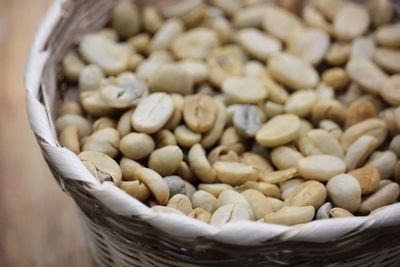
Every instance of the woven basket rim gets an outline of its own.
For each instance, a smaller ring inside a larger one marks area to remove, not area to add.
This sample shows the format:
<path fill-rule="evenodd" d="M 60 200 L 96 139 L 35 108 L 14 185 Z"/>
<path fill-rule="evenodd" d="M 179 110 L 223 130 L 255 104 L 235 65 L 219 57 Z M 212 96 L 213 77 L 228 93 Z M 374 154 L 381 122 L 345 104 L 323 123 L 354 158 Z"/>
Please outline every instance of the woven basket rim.
<path fill-rule="evenodd" d="M 179 236 L 205 236 L 211 239 L 227 243 L 252 245 L 261 243 L 274 238 L 282 240 L 317 242 L 331 241 L 344 236 L 369 229 L 389 226 L 400 225 L 400 203 L 395 204 L 378 209 L 368 216 L 358 216 L 350 218 L 342 218 L 319 220 L 296 226 L 287 226 L 264 223 L 245 221 L 230 223 L 220 228 L 209 225 L 190 218 L 172 214 L 165 214 L 157 213 L 124 192 L 111 183 L 100 184 L 83 165 L 75 154 L 64 148 L 60 147 L 52 131 L 53 126 L 48 113 L 48 106 L 42 101 L 43 89 L 41 85 L 42 76 L 46 62 L 51 51 L 47 49 L 46 44 L 63 16 L 64 9 L 66 4 L 75 1 L 63 0 L 54 0 L 38 29 L 31 50 L 25 72 L 25 83 L 28 115 L 32 130 L 40 140 L 39 144 L 44 152 L 48 161 L 66 178 L 85 182 L 85 188 L 111 210 L 119 215 L 136 216 L 160 229 Z"/>

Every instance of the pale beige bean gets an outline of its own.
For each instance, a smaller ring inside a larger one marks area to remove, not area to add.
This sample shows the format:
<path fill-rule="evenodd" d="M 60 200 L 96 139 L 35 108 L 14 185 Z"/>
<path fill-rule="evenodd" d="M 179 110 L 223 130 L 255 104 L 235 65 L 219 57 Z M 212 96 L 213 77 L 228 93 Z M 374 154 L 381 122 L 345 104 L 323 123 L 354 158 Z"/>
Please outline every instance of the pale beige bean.
<path fill-rule="evenodd" d="M 227 190 L 232 190 L 233 188 L 232 186 L 227 184 L 221 183 L 216 183 L 212 184 L 200 184 L 198 185 L 198 189 L 201 190 L 208 192 L 212 194 L 216 197 L 218 197 L 222 191 Z"/>
<path fill-rule="evenodd" d="M 281 199 L 284 200 L 298 187 L 305 182 L 305 180 L 301 178 L 294 178 L 280 183 L 279 185 L 282 192 L 281 195 Z"/>
<path fill-rule="evenodd" d="M 168 49 L 172 43 L 175 38 L 179 35 L 183 33 L 184 29 L 184 26 L 181 20 L 175 18 L 171 18 L 166 21 L 159 29 L 155 34 L 153 37 L 148 50 L 152 51 Z"/>
<path fill-rule="evenodd" d="M 243 1 L 239 0 L 211 0 L 210 3 L 215 6 L 219 8 L 225 12 L 227 14 L 225 15 L 231 16 L 233 15 L 241 9 L 243 5 Z"/>
<path fill-rule="evenodd" d="M 189 59 L 185 59 L 177 63 L 180 67 L 190 74 L 194 83 L 198 83 L 202 82 L 206 80 L 209 74 L 208 65 L 202 61 L 198 60 Z"/>
<path fill-rule="evenodd" d="M 348 128 L 344 133 L 341 139 L 341 144 L 346 151 L 357 139 L 363 135 L 371 135 L 375 137 L 378 141 L 377 147 L 378 146 L 383 143 L 386 137 L 388 130 L 386 123 L 380 119 L 371 118 L 360 122 Z"/>
<path fill-rule="evenodd" d="M 254 6 L 249 6 L 241 9 L 237 12 L 234 15 L 232 19 L 232 23 L 235 27 L 236 28 L 258 28 L 262 26 L 263 18 L 264 18 L 266 14 L 266 10 L 271 6 L 269 5 L 256 5 Z"/>
<path fill-rule="evenodd" d="M 324 130 L 320 129 L 312 129 L 299 139 L 299 148 L 302 153 L 307 156 L 325 154 L 335 156 L 340 158 L 344 158 L 344 152 L 337 138 L 328 132 Z"/>
<path fill-rule="evenodd" d="M 394 9 L 392 5 L 392 2 L 388 0 L 369 0 L 367 6 L 369 10 L 371 19 L 374 26 L 380 26 L 380 25 L 388 23 L 392 18 L 394 14 Z"/>
<path fill-rule="evenodd" d="M 304 158 L 299 161 L 297 166 L 300 176 L 306 179 L 311 179 L 323 182 L 326 182 L 336 175 L 344 173 L 346 169 L 346 165 L 341 159 L 334 156 L 328 155 L 315 155 Z"/>
<path fill-rule="evenodd" d="M 199 190 L 194 193 L 191 199 L 192 204 L 193 208 L 201 208 L 206 211 L 212 213 L 217 209 L 217 199 L 215 196 L 208 192 L 201 190 Z"/>
<path fill-rule="evenodd" d="M 134 112 L 132 116 L 131 122 L 134 128 L 138 131 L 151 134 L 156 132 L 163 127 L 168 120 L 171 116 L 174 108 L 172 100 L 170 96 L 164 93 L 154 93 L 142 99 Z"/>
<path fill-rule="evenodd" d="M 123 137 L 132 132 L 131 118 L 133 113 L 133 110 L 128 110 L 130 111 L 125 112 L 119 119 L 116 127 L 121 137 Z"/>
<path fill-rule="evenodd" d="M 344 105 L 342 104 L 338 101 L 334 99 L 320 99 L 320 100 L 316 102 L 313 108 L 312 113 L 312 119 L 315 124 L 317 124 L 322 120 L 327 119 L 332 120 L 340 124 L 344 121 L 345 115 L 346 113 Z"/>
<path fill-rule="evenodd" d="M 231 204 L 220 207 L 213 214 L 210 221 L 210 224 L 219 227 L 221 227 L 227 223 L 232 222 L 247 220 L 250 220 L 250 210 L 242 205 L 238 204 Z"/>
<path fill-rule="evenodd" d="M 218 140 L 221 136 L 225 126 L 227 113 L 226 115 L 226 110 L 225 106 L 221 101 L 215 100 L 215 103 L 217 107 L 217 112 L 214 126 L 208 133 L 204 134 L 201 143 L 203 147 L 207 148 L 214 145 Z"/>
<path fill-rule="evenodd" d="M 377 147 L 378 143 L 378 141 L 374 136 L 370 135 L 363 135 L 357 139 L 347 150 L 344 160 L 349 171 L 353 170 L 358 167 L 361 166 L 370 155 Z"/>
<path fill-rule="evenodd" d="M 260 172 L 269 172 L 273 171 L 273 167 L 271 165 L 268 160 L 261 155 L 257 153 L 253 152 L 245 152 L 241 155 L 240 160 L 240 162 L 247 165 L 251 166 L 255 168 Z"/>
<path fill-rule="evenodd" d="M 207 58 L 207 63 L 209 67 L 209 79 L 214 85 L 219 86 L 223 85 L 224 80 L 229 77 L 241 75 L 243 66 L 243 59 L 241 53 L 242 53 L 237 47 L 233 46 L 226 46 L 224 47 L 215 48 L 211 54 Z"/>
<path fill-rule="evenodd" d="M 289 114 L 284 114 L 276 116 L 270 120 L 260 128 L 256 135 L 257 142 L 263 146 L 268 147 L 273 147 L 283 145 L 292 141 L 298 137 L 300 129 L 300 120 L 297 115 Z"/>
<path fill-rule="evenodd" d="M 57 131 L 60 133 L 67 127 L 71 125 L 75 125 L 79 130 L 79 134 L 81 138 L 87 136 L 91 133 L 92 126 L 89 120 L 81 116 L 72 114 L 66 114 L 56 119 L 55 124 Z"/>
<path fill-rule="evenodd" d="M 350 217 L 354 217 L 354 215 L 350 212 L 345 209 L 336 207 L 336 208 L 331 209 L 329 213 L 331 218 L 339 218 Z"/>
<path fill-rule="evenodd" d="M 398 74 L 391 76 L 383 85 L 382 90 L 381 88 L 380 94 L 383 98 L 385 100 L 389 103 L 394 106 L 399 106 L 400 104 L 400 74 Z"/>
<path fill-rule="evenodd" d="M 150 169 L 146 168 L 140 168 L 135 171 L 134 175 L 136 179 L 140 181 L 146 185 L 152 193 L 156 200 L 161 204 L 166 204 L 170 196 L 169 188 L 168 186 L 161 176 L 156 172 Z"/>
<path fill-rule="evenodd" d="M 197 180 L 187 163 L 184 161 L 183 160 L 176 171 L 176 174 L 183 178 L 186 181 L 193 183 L 197 182 Z"/>
<path fill-rule="evenodd" d="M 326 84 L 322 82 L 320 83 L 319 83 L 316 89 L 316 93 L 318 98 L 321 100 L 331 100 L 335 99 L 335 91 L 333 88 Z"/>
<path fill-rule="evenodd" d="M 251 205 L 250 207 L 249 203 L 244 196 L 236 191 L 232 190 L 223 190 L 219 195 L 217 199 L 217 203 L 216 204 L 217 208 L 221 208 L 219 207 L 230 204 L 236 204 L 241 205 L 245 207 L 249 210 L 250 218 L 253 219 L 253 215 Z"/>
<path fill-rule="evenodd" d="M 178 94 L 170 94 L 170 96 L 174 104 L 174 108 L 173 112 L 171 116 L 163 128 L 170 130 L 172 130 L 176 128 L 181 122 L 183 114 L 184 101 L 184 97 L 182 95 Z"/>
<path fill-rule="evenodd" d="M 186 99 L 184 106 L 183 113 L 183 117 L 187 126 L 194 132 L 206 132 L 210 130 L 214 125 L 216 117 L 217 111 L 217 106 L 214 101 L 212 97 L 205 95 L 201 94 L 197 94 L 191 96 Z"/>
<path fill-rule="evenodd" d="M 278 7 L 272 6 L 266 10 L 266 14 L 264 17 L 262 25 L 264 30 L 274 36 L 284 41 L 288 40 L 293 30 L 301 25 L 301 23 L 297 16 L 296 16 L 290 12 Z"/>
<path fill-rule="evenodd" d="M 397 49 L 389 48 L 385 48 L 381 47 L 376 49 L 373 58 L 376 64 L 383 69 L 388 72 L 392 73 L 396 73 L 400 72 L 400 53 Z"/>
<path fill-rule="evenodd" d="M 318 127 L 328 132 L 334 136 L 339 140 L 343 134 L 343 132 L 340 126 L 335 122 L 331 120 L 321 120 L 319 123 Z"/>
<path fill-rule="evenodd" d="M 168 3 L 161 3 L 158 7 L 162 15 L 168 18 L 173 17 L 178 17 L 182 16 L 186 14 L 192 10 L 198 8 L 198 6 L 202 4 L 202 0 L 193 0 L 189 1 L 180 1 Z"/>
<path fill-rule="evenodd" d="M 113 158 L 117 156 L 119 152 L 118 150 L 119 144 L 120 139 L 119 134 L 116 129 L 110 128 L 106 128 L 95 132 L 90 136 L 86 138 L 82 145 L 82 151 L 96 151 L 104 153 Z"/>
<path fill-rule="evenodd" d="M 176 209 L 168 207 L 157 205 L 153 205 L 155 206 L 151 206 L 151 210 L 152 210 L 158 213 L 170 213 L 180 215 L 184 215 L 182 216 L 186 215 L 184 214 L 180 211 Z"/>
<path fill-rule="evenodd" d="M 272 150 L 270 156 L 271 160 L 275 167 L 276 167 L 281 170 L 287 169 L 289 168 L 296 167 L 299 160 L 303 158 L 303 155 L 293 148 L 288 146 L 281 146 Z"/>
<path fill-rule="evenodd" d="M 318 74 L 314 68 L 309 64 L 305 61 L 301 59 L 286 53 L 278 53 L 270 57 L 268 65 L 268 69 L 271 75 L 280 82 L 289 87 L 296 90 L 313 88 L 318 84 L 319 80 Z"/>
<path fill-rule="evenodd" d="M 223 133 L 220 139 L 220 143 L 218 144 L 222 145 L 226 147 L 230 150 L 232 150 L 239 154 L 245 151 L 246 149 L 245 145 L 242 138 L 233 127 L 228 127 Z"/>
<path fill-rule="evenodd" d="M 222 16 L 217 16 L 213 17 L 208 17 L 205 22 L 205 26 L 212 29 L 218 34 L 219 40 L 220 40 L 222 44 L 229 43 L 233 40 L 234 36 L 234 29 L 232 25 L 228 19 Z"/>
<path fill-rule="evenodd" d="M 380 113 L 379 116 L 386 124 L 388 128 L 389 134 L 393 136 L 400 132 L 400 115 L 399 108 L 396 109 L 392 108 L 388 108 Z"/>
<path fill-rule="evenodd" d="M 87 114 L 97 117 L 106 116 L 113 116 L 116 110 L 108 105 L 103 99 L 101 96 L 99 91 L 85 91 L 80 94 L 80 101 L 82 105 L 83 108 Z"/>
<path fill-rule="evenodd" d="M 293 32 L 289 39 L 287 48 L 290 53 L 311 64 L 316 65 L 320 63 L 323 59 L 328 49 L 330 44 L 329 35 L 325 31 L 315 28 L 306 28 Z"/>
<path fill-rule="evenodd" d="M 316 217 L 317 220 L 322 219 L 326 219 L 330 218 L 330 212 L 332 209 L 332 204 L 329 202 L 327 202 L 324 204 L 317 210 Z"/>
<path fill-rule="evenodd" d="M 350 59 L 365 59 L 372 60 L 375 50 L 375 43 L 373 38 L 371 37 L 359 37 L 355 39 L 352 42 Z"/>
<path fill-rule="evenodd" d="M 100 67 L 96 65 L 90 64 L 91 65 L 84 66 L 79 74 L 78 83 L 79 90 L 82 92 L 85 91 L 92 91 L 97 90 L 99 89 L 101 80 L 104 78 L 104 74 Z"/>
<path fill-rule="evenodd" d="M 399 196 L 399 185 L 396 183 L 390 183 L 385 185 L 380 188 L 374 193 L 368 197 L 364 198 L 358 211 L 361 214 L 366 215 L 378 208 L 395 203 L 397 200 Z"/>
<path fill-rule="evenodd" d="M 155 146 L 154 142 L 151 136 L 141 133 L 130 133 L 122 138 L 120 141 L 119 148 L 123 155 L 131 159 L 141 159 L 146 157 L 154 150 Z"/>
<path fill-rule="evenodd" d="M 309 115 L 311 112 L 315 103 L 317 102 L 317 95 L 314 90 L 300 90 L 291 94 L 285 105 L 285 109 L 287 113 L 292 113 L 301 117 L 305 117 Z"/>
<path fill-rule="evenodd" d="M 124 48 L 120 45 L 100 35 L 96 34 L 88 34 L 84 36 L 79 45 L 79 50 L 84 59 L 88 62 L 96 65 L 100 67 L 106 74 L 111 75 L 115 75 L 127 70 L 130 53 L 129 50 Z"/>
<path fill-rule="evenodd" d="M 356 178 L 349 174 L 340 174 L 330 179 L 326 186 L 328 193 L 329 198 L 331 199 L 334 205 L 338 207 L 343 208 L 351 212 L 355 212 L 360 208 L 361 202 L 361 186 Z"/>
<path fill-rule="evenodd" d="M 254 220 L 258 220 L 263 218 L 265 215 L 273 212 L 273 210 L 272 206 L 270 202 L 265 195 L 258 191 L 253 189 L 247 189 L 240 194 L 245 197 L 251 208 L 253 213 Z"/>
<path fill-rule="evenodd" d="M 149 158 L 148 167 L 158 172 L 161 176 L 165 176 L 173 174 L 179 166 L 183 159 L 183 153 L 181 149 L 177 146 L 166 146 L 155 150 L 152 152 Z"/>
<path fill-rule="evenodd" d="M 290 169 L 286 169 L 277 171 L 270 171 L 261 173 L 260 177 L 260 181 L 261 180 L 267 183 L 276 184 L 286 181 L 296 176 L 297 174 L 297 169 L 295 168 L 288 168 Z"/>
<path fill-rule="evenodd" d="M 122 178 L 122 174 L 121 169 L 115 160 L 105 154 L 99 152 L 93 151 L 83 151 L 78 156 L 81 161 L 87 161 L 95 167 L 96 172 L 96 176 L 100 181 L 107 180 L 111 180 L 117 185 L 121 182 Z"/>
<path fill-rule="evenodd" d="M 72 151 L 73 153 L 78 154 L 80 153 L 80 144 L 79 133 L 79 129 L 77 126 L 73 125 L 69 125 L 62 130 L 59 137 L 60 145 Z"/>
<path fill-rule="evenodd" d="M 307 5 L 303 8 L 302 12 L 302 16 L 305 22 L 309 25 L 313 27 L 318 28 L 332 35 L 333 30 L 331 25 L 319 11 L 312 5 Z"/>
<path fill-rule="evenodd" d="M 331 68 L 327 70 L 322 73 L 322 82 L 329 86 L 338 91 L 345 89 L 347 89 L 348 83 L 349 85 L 350 80 L 347 73 L 346 72 L 343 68 L 335 67 L 336 68 Z"/>
<path fill-rule="evenodd" d="M 273 117 L 281 114 L 284 113 L 285 109 L 286 108 L 282 105 L 271 101 L 266 101 L 264 107 L 264 111 L 267 118 L 271 118 Z"/>
<path fill-rule="evenodd" d="M 66 101 L 62 102 L 58 109 L 58 116 L 61 116 L 69 114 L 74 115 L 82 116 L 83 114 L 83 110 L 79 103 L 75 101 Z"/>
<path fill-rule="evenodd" d="M 80 74 L 83 69 L 85 65 L 75 52 L 69 51 L 64 57 L 62 61 L 62 63 L 63 73 L 66 79 L 73 82 L 77 82 L 79 78 Z"/>
<path fill-rule="evenodd" d="M 364 34 L 368 29 L 370 24 L 370 20 L 368 10 L 363 6 L 358 4 L 352 3 L 347 3 L 340 8 L 334 18 L 333 23 L 333 27 L 336 37 L 343 40 L 348 40 Z"/>
<path fill-rule="evenodd" d="M 266 214 L 264 217 L 264 222 L 269 223 L 275 224 L 292 225 L 301 224 L 309 222 L 313 219 L 315 212 L 314 207 L 310 206 L 305 206 L 301 207 L 283 207 L 279 210 L 273 213 Z"/>
<path fill-rule="evenodd" d="M 131 1 L 127 0 L 124 0 L 117 3 L 112 10 L 111 17 L 111 24 L 114 29 L 118 32 L 119 36 L 126 39 L 138 33 L 140 29 L 140 14 L 138 9 L 136 5 Z"/>
<path fill-rule="evenodd" d="M 238 32 L 237 37 L 237 41 L 246 52 L 253 57 L 262 61 L 267 60 L 269 56 L 270 56 L 274 53 L 281 51 L 282 47 L 281 42 L 273 37 L 268 35 L 257 29 L 251 28 L 246 28 L 248 29 L 243 29 Z"/>
<path fill-rule="evenodd" d="M 217 34 L 213 29 L 201 28 L 195 28 L 177 36 L 173 41 L 171 45 L 171 49 L 175 56 L 179 59 L 196 59 L 201 60 L 206 58 L 213 49 L 219 46 L 219 39 Z"/>
<path fill-rule="evenodd" d="M 264 75 L 260 76 L 260 78 L 262 81 L 264 85 L 269 92 L 269 99 L 274 102 L 281 104 L 284 104 L 287 100 L 289 95 L 285 88 L 270 78 L 265 71 Z"/>
<path fill-rule="evenodd" d="M 309 181 L 302 184 L 295 188 L 285 200 L 284 203 L 285 206 L 313 206 L 316 210 L 325 202 L 327 195 L 327 190 L 323 184 L 319 182 L 315 181 Z"/>
<path fill-rule="evenodd" d="M 350 55 L 351 47 L 349 43 L 342 42 L 337 42 L 332 44 L 327 52 L 326 57 L 327 62 L 333 65 L 341 65 L 346 63 L 347 62 Z"/>
<path fill-rule="evenodd" d="M 196 176 L 198 178 L 202 181 L 206 183 L 211 183 L 215 181 L 216 177 L 216 172 L 213 168 L 208 161 L 203 147 L 199 144 L 195 144 L 190 150 L 188 154 L 188 158 L 190 167 L 193 172 Z"/>
<path fill-rule="evenodd" d="M 399 134 L 395 136 L 394 136 L 390 143 L 389 148 L 392 151 L 400 158 L 400 134 Z"/>
<path fill-rule="evenodd" d="M 147 201 L 150 197 L 151 196 L 151 192 L 147 187 L 146 185 L 145 185 L 139 181 L 123 181 L 119 184 L 119 188 L 121 189 L 131 196 L 143 202 Z"/>
<path fill-rule="evenodd" d="M 176 146 L 177 144 L 177 142 L 175 136 L 171 131 L 163 129 L 155 134 L 154 136 L 154 140 L 156 144 L 157 147 L 160 148 L 168 146 Z"/>
<path fill-rule="evenodd" d="M 131 181 L 135 180 L 134 174 L 136 170 L 144 166 L 141 165 L 141 164 L 135 161 L 125 157 L 122 157 L 119 163 L 120 168 L 121 168 L 123 180 L 127 181 Z"/>
<path fill-rule="evenodd" d="M 346 70 L 351 79 L 359 85 L 366 91 L 373 94 L 379 94 L 381 88 L 387 79 L 388 77 L 376 64 L 369 60 L 365 59 L 351 59 L 346 66 Z"/>
<path fill-rule="evenodd" d="M 359 99 L 352 103 L 347 109 L 345 123 L 345 128 L 347 128 L 357 123 L 370 118 L 376 118 L 377 116 L 377 111 L 375 106 L 371 101 L 363 99 Z"/>
<path fill-rule="evenodd" d="M 254 167 L 239 163 L 235 162 L 228 162 L 220 161 L 215 163 L 214 163 L 213 167 L 216 173 L 217 179 L 222 182 L 228 184 L 236 186 L 243 184 L 247 181 L 255 181 L 258 177 L 258 171 Z"/>
<path fill-rule="evenodd" d="M 201 208 L 195 208 L 197 209 L 193 209 L 191 213 L 188 216 L 195 219 L 206 223 L 210 223 L 211 215 L 212 214 L 208 212 Z"/>
<path fill-rule="evenodd" d="M 163 20 L 161 16 L 156 8 L 152 6 L 148 6 L 144 7 L 142 16 L 143 20 L 143 25 L 146 31 L 152 34 L 156 33 L 161 27 L 163 24 Z"/>
<path fill-rule="evenodd" d="M 349 172 L 349 174 L 356 178 L 360 184 L 361 188 L 362 195 L 367 195 L 372 193 L 376 191 L 379 187 L 379 186 L 381 179 L 380 175 L 377 169 L 373 167 L 369 166 L 365 166 L 363 167 Z"/>
<path fill-rule="evenodd" d="M 182 125 L 175 128 L 174 132 L 177 142 L 180 146 L 188 147 L 192 147 L 194 145 L 199 143 L 202 137 L 200 133 L 197 133 L 193 132 L 184 125 Z"/>
<path fill-rule="evenodd" d="M 261 81 L 255 78 L 247 77 L 232 77 L 225 79 L 222 85 L 222 90 L 228 102 L 232 104 L 256 104 L 263 101 L 268 95 L 268 91 L 265 88 Z"/>
<path fill-rule="evenodd" d="M 383 25 L 379 27 L 378 28 L 375 33 L 375 38 L 378 44 L 382 45 L 383 46 L 396 47 L 400 46 L 400 23 L 396 23 L 394 24 L 389 24 Z"/>
<path fill-rule="evenodd" d="M 314 4 L 315 4 L 315 6 L 328 20 L 333 21 L 335 17 L 339 12 L 345 2 L 341 0 L 316 0 Z"/>
<path fill-rule="evenodd" d="M 188 72 L 182 67 L 177 64 L 164 64 L 159 67 L 149 79 L 149 84 L 151 91 L 156 92 L 176 93 L 184 95 L 192 93 L 193 87 L 193 79 L 189 72 Z"/>
<path fill-rule="evenodd" d="M 218 161 L 222 161 L 239 162 L 239 157 L 237 153 L 235 151 L 231 150 L 230 150 L 224 146 L 218 146 L 211 150 L 207 158 L 211 165 Z"/>
<path fill-rule="evenodd" d="M 394 169 L 394 179 L 397 183 L 398 182 L 400 181 L 400 161 L 398 161 L 395 166 Z"/>
<path fill-rule="evenodd" d="M 267 197 L 269 196 L 266 197 L 269 202 L 270 202 L 273 212 L 275 212 L 282 208 L 283 206 L 283 201 L 279 199 L 271 197 Z"/>
<path fill-rule="evenodd" d="M 382 179 L 387 179 L 392 177 L 394 172 L 394 168 L 398 159 L 395 153 L 389 150 L 381 152 L 382 151 L 377 151 L 373 153 L 365 165 L 377 168 Z"/>
<path fill-rule="evenodd" d="M 248 181 L 243 184 L 234 188 L 235 191 L 242 192 L 247 189 L 254 189 L 261 192 L 262 193 L 266 196 L 277 198 L 279 198 L 281 194 L 281 191 L 278 186 L 268 183 L 264 182 Z"/>
<path fill-rule="evenodd" d="M 167 207 L 173 208 L 180 211 L 186 215 L 190 214 L 192 211 L 192 205 L 189 198 L 186 196 L 182 194 L 177 194 L 173 196 L 168 200 Z"/>
<path fill-rule="evenodd" d="M 115 129 L 117 124 L 115 120 L 111 118 L 107 117 L 101 117 L 94 121 L 92 127 L 93 131 L 96 131 L 107 128 L 113 128 Z"/>

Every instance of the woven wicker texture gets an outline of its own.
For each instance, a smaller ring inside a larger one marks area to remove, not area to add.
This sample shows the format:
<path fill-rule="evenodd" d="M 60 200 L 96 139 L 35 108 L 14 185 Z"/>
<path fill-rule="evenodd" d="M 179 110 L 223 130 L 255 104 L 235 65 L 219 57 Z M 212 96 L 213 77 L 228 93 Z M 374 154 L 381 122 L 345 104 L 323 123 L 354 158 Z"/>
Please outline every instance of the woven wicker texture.
<path fill-rule="evenodd" d="M 107 22 L 109 11 L 115 2 L 111 0 L 56 0 L 39 29 L 28 64 L 26 77 L 28 112 L 32 128 L 36 136 L 51 170 L 60 187 L 75 200 L 81 211 L 83 224 L 85 228 L 93 257 L 98 266 L 266 266 L 283 266 L 287 265 L 310 266 L 338 265 L 343 266 L 398 266 L 400 261 L 400 237 L 397 233 L 400 229 L 400 204 L 391 205 L 376 212 L 371 216 L 330 220 L 322 220 L 295 227 L 290 227 L 247 222 L 234 223 L 218 229 L 187 218 L 169 214 L 155 214 L 143 205 L 110 184 L 99 184 L 83 166 L 75 155 L 67 150 L 59 147 L 54 129 L 55 108 L 61 96 L 75 97 L 60 84 L 58 63 L 67 50 L 85 33 L 101 27 Z"/>

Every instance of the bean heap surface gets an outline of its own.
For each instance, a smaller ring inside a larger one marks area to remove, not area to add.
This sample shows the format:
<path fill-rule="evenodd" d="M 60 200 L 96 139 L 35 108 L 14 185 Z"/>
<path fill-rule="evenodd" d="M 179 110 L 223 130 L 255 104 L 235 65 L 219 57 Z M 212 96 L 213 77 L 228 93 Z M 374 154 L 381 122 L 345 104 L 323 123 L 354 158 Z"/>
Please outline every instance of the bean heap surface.
<path fill-rule="evenodd" d="M 303 1 L 221 0 L 190 0 L 162 3 L 156 6 L 139 6 L 129 0 L 121 0 L 112 9 L 110 21 L 105 28 L 82 36 L 75 49 L 68 51 L 61 63 L 66 90 L 55 122 L 60 144 L 75 153 L 90 172 L 101 182 L 110 181 L 128 194 L 149 206 L 153 211 L 179 214 L 220 227 L 227 223 L 243 220 L 289 225 L 301 224 L 320 219 L 355 216 L 366 216 L 378 208 L 395 203 L 399 200 L 400 160 L 400 23 L 395 21 L 395 9 L 389 0 L 367 0 L 363 5 L 348 1 L 311 0 L 300 6 Z"/>

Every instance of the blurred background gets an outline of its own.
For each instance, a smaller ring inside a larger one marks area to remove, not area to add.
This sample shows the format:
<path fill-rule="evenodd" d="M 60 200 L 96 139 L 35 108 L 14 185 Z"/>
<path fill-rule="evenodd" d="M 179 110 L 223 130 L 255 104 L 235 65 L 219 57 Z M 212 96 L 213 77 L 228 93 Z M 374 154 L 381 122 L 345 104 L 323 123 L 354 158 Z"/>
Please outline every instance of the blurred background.
<path fill-rule="evenodd" d="M 47 266 L 91 266 L 90 258 L 81 227 L 73 201 L 59 189 L 44 160 L 28 123 L 25 106 L 25 90 L 23 82 L 23 77 L 25 65 L 29 51 L 37 26 L 44 15 L 52 0 L 0 0 L 0 263 L 0 267 Z"/>

